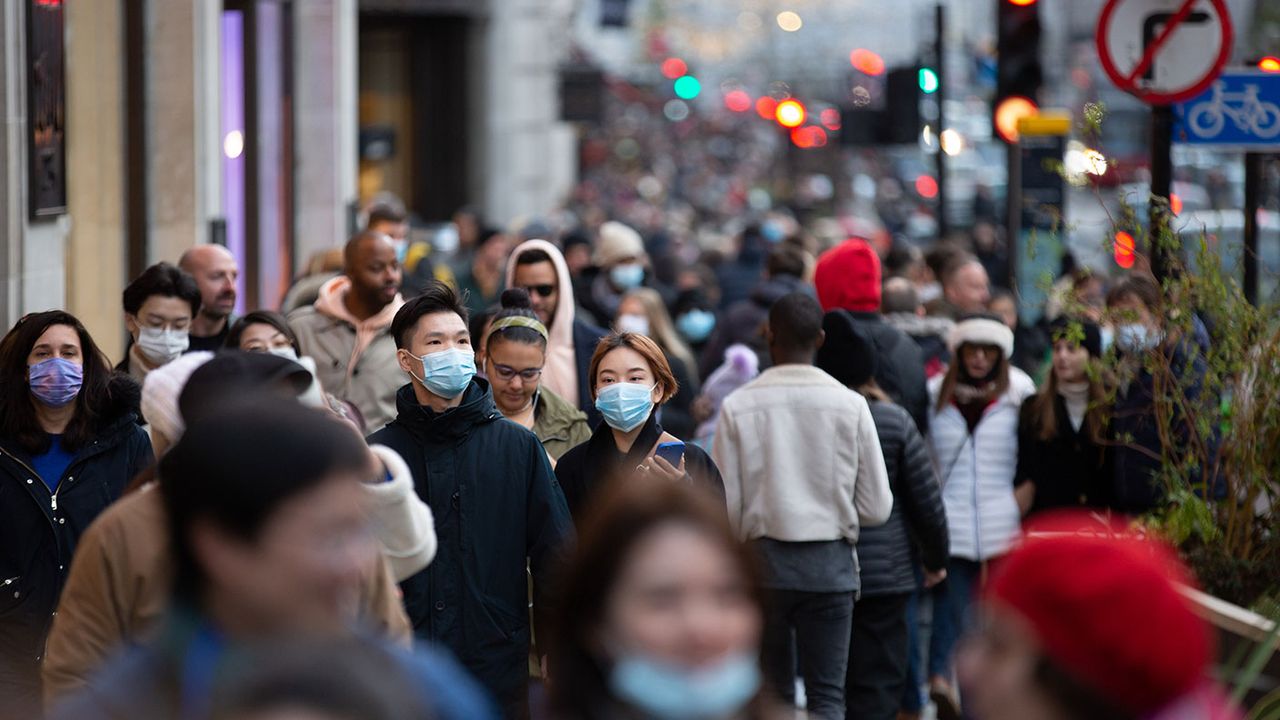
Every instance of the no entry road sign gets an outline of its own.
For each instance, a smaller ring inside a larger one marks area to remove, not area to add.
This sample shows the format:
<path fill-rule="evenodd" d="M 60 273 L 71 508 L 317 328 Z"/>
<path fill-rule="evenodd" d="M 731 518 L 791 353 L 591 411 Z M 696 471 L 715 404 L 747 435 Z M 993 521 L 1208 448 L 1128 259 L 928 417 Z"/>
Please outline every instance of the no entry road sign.
<path fill-rule="evenodd" d="M 1118 87 L 1153 105 L 1166 105 L 1191 98 L 1206 90 L 1220 73 L 1230 57 L 1233 36 L 1230 17 L 1224 0 L 1108 0 L 1101 14 L 1097 30 L 1096 41 L 1100 62 L 1110 78 Z"/>

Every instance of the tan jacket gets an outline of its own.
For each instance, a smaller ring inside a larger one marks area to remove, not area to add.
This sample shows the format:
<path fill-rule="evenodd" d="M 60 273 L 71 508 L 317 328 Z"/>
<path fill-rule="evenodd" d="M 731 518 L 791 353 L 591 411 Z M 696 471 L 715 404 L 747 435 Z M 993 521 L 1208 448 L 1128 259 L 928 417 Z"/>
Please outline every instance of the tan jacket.
<path fill-rule="evenodd" d="M 350 287 L 350 280 L 342 275 L 326 282 L 315 305 L 299 309 L 289 316 L 289 324 L 297 335 L 302 355 L 311 357 L 316 361 L 318 380 L 326 391 L 356 406 L 363 416 L 368 434 L 378 430 L 397 415 L 395 400 L 397 390 L 409 381 L 397 363 L 395 342 L 390 333 L 390 326 L 396 312 L 404 303 L 399 295 L 377 315 L 362 321 L 355 320 L 346 309 L 343 300 Z"/>
<path fill-rule="evenodd" d="M 124 498 L 105 510 L 81 536 L 49 635 L 42 670 L 47 707 L 87 683 L 111 656 L 126 643 L 139 641 L 158 624 L 167 609 L 172 575 L 172 558 L 167 536 L 167 521 L 161 497 L 152 484 Z M 411 629 L 387 563 L 380 558 L 368 573 L 360 611 L 364 624 L 407 646 L 411 639 Z"/>

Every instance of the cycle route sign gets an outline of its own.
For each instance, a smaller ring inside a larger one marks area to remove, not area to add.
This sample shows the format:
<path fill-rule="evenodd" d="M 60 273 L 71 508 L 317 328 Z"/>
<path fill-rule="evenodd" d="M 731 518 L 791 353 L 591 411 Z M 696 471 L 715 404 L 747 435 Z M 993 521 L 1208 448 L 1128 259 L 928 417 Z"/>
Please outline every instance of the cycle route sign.
<path fill-rule="evenodd" d="M 1229 59 L 1232 48 L 1233 29 L 1225 0 L 1108 0 L 1101 13 L 1095 38 L 1101 66 L 1116 86 L 1152 105 L 1167 105 L 1195 97 L 1209 88 Z"/>
<path fill-rule="evenodd" d="M 1234 149 L 1275 149 L 1280 146 L 1280 75 L 1250 70 L 1237 70 L 1224 73 L 1204 93 L 1174 106 L 1175 122 L 1173 142 Z"/>

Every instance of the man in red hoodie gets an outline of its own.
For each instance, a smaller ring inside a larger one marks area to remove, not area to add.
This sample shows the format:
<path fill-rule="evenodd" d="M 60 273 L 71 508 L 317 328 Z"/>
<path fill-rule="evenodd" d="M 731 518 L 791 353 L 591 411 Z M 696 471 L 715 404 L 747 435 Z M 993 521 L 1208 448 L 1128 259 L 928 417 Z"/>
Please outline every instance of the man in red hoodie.
<path fill-rule="evenodd" d="M 815 271 L 814 282 L 820 304 L 825 312 L 846 312 L 857 326 L 870 336 L 878 357 L 876 381 L 892 400 L 906 409 L 911 415 L 922 435 L 928 432 L 928 396 L 922 351 L 910 336 L 885 321 L 880 311 L 882 294 L 880 258 L 867 242 L 859 238 L 851 238 L 819 256 Z"/>
<path fill-rule="evenodd" d="M 382 232 L 363 231 L 345 245 L 343 273 L 324 284 L 314 306 L 301 308 L 290 315 L 289 322 L 298 339 L 302 355 L 312 357 L 316 362 L 318 379 L 325 390 L 355 406 L 363 416 L 366 429 L 371 432 L 379 429 L 396 416 L 395 394 L 404 383 L 397 360 L 395 343 L 389 332 L 392 319 L 404 302 L 400 294 L 402 272 L 392 240 Z"/>

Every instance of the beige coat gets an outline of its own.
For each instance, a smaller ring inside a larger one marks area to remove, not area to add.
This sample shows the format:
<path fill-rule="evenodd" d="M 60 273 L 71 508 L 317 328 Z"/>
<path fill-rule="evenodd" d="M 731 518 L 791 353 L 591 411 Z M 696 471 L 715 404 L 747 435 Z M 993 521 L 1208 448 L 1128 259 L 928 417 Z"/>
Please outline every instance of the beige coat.
<path fill-rule="evenodd" d="M 723 477 L 730 521 L 743 541 L 766 537 L 785 542 L 845 540 L 856 544 L 860 527 L 884 524 L 892 511 L 893 499 L 877 431 L 867 401 L 821 370 L 809 365 L 788 364 L 772 367 L 725 399 L 719 416 L 712 456 Z"/>
<path fill-rule="evenodd" d="M 312 357 L 316 362 L 318 379 L 324 390 L 356 406 L 363 416 L 367 432 L 372 433 L 397 416 L 395 396 L 398 389 L 409 381 L 397 363 L 395 342 L 389 330 L 396 311 L 404 304 L 399 295 L 377 315 L 362 321 L 355 319 L 346 309 L 343 300 L 350 287 L 350 280 L 343 275 L 326 282 L 315 305 L 299 309 L 289 316 L 289 324 L 297 335 L 302 355 Z"/>

